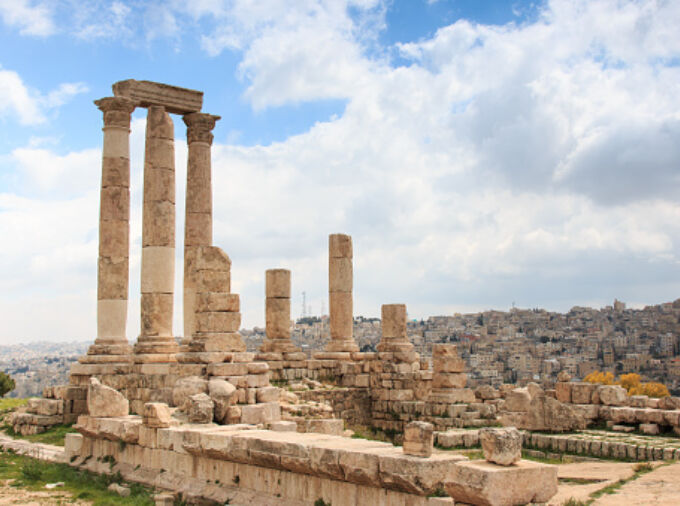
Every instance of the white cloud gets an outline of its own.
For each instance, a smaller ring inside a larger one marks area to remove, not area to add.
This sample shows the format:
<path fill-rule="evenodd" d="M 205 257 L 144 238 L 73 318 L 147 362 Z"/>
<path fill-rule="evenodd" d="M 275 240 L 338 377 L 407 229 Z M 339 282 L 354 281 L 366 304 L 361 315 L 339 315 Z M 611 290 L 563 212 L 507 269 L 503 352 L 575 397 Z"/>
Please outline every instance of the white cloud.
<path fill-rule="evenodd" d="M 30 88 L 25 84 L 17 72 L 4 69 L 0 65 L 0 117 L 7 116 L 16 116 L 21 125 L 36 125 L 46 122 L 46 111 L 57 108 L 65 103 L 73 96 L 87 91 L 87 87 L 82 83 L 63 83 L 56 89 L 44 95 L 38 91 Z"/>
<path fill-rule="evenodd" d="M 12 27 L 19 27 L 21 35 L 29 35 L 43 37 L 51 35 L 56 32 L 51 10 L 46 2 L 38 2 L 27 0 L 0 0 L 0 15 L 5 24 Z"/>

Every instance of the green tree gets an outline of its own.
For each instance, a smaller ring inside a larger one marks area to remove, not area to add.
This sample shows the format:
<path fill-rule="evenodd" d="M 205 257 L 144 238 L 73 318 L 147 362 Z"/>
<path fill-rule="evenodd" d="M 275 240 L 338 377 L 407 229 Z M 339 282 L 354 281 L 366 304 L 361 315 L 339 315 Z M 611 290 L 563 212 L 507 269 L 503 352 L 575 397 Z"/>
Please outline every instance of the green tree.
<path fill-rule="evenodd" d="M 9 375 L 5 373 L 0 371 L 0 398 L 4 397 L 6 393 L 11 392 L 16 387 L 15 382 Z"/>

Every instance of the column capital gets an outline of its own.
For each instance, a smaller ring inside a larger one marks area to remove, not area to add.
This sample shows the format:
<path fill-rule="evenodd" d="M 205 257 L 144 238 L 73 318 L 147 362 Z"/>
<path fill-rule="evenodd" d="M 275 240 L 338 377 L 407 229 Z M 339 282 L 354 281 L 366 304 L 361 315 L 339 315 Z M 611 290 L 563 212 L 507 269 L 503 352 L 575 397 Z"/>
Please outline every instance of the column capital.
<path fill-rule="evenodd" d="M 131 114 L 135 108 L 135 102 L 129 99 L 122 97 L 107 97 L 94 101 L 95 105 L 104 113 L 104 127 L 114 126 L 128 128 L 130 127 Z"/>
<path fill-rule="evenodd" d="M 196 112 L 184 115 L 183 120 L 187 127 L 187 141 L 189 144 L 195 142 L 204 142 L 212 145 L 213 135 L 211 132 L 217 121 L 222 117 L 205 113 Z"/>

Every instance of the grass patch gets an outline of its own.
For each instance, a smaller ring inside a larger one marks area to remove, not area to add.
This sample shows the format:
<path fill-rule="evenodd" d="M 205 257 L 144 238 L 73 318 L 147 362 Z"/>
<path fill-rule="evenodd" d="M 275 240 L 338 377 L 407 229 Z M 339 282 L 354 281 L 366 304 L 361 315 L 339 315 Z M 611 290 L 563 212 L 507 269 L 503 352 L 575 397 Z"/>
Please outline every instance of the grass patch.
<path fill-rule="evenodd" d="M 25 456 L 0 451 L 0 480 L 13 480 L 12 486 L 32 490 L 44 490 L 46 483 L 64 482 L 65 486 L 58 489 L 70 492 L 74 499 L 91 501 L 94 506 L 120 505 L 127 506 L 154 506 L 153 494 L 151 490 L 138 484 L 130 484 L 131 496 L 124 498 L 106 489 L 110 484 L 121 480 L 120 474 L 112 475 L 99 475 L 72 468 L 64 464 L 47 463 Z"/>
<path fill-rule="evenodd" d="M 8 412 L 13 411 L 17 408 L 23 406 L 27 404 L 28 399 L 24 398 L 0 398 L 0 414 Z"/>
<path fill-rule="evenodd" d="M 562 503 L 562 506 L 586 506 L 590 503 L 589 502 L 576 499 L 572 497 Z"/>
<path fill-rule="evenodd" d="M 18 439 L 23 439 L 33 442 L 60 446 L 64 446 L 65 434 L 78 432 L 70 425 L 57 425 L 50 428 L 41 434 L 23 435 L 16 433 L 11 427 L 7 426 L 4 427 L 5 432 L 11 437 Z"/>

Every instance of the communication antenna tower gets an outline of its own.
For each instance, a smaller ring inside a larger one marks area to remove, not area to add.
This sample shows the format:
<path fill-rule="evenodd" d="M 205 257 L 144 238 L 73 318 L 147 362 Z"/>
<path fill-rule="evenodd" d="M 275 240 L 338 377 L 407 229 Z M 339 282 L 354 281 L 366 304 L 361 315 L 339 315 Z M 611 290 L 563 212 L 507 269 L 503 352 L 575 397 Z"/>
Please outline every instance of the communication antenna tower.
<path fill-rule="evenodd" d="M 325 313 L 325 301 L 322 300 L 321 307 L 321 315 L 319 316 L 323 316 Z"/>
<path fill-rule="evenodd" d="M 304 318 L 307 316 L 306 294 L 306 293 L 304 290 L 302 293 L 302 313 L 301 317 Z"/>

